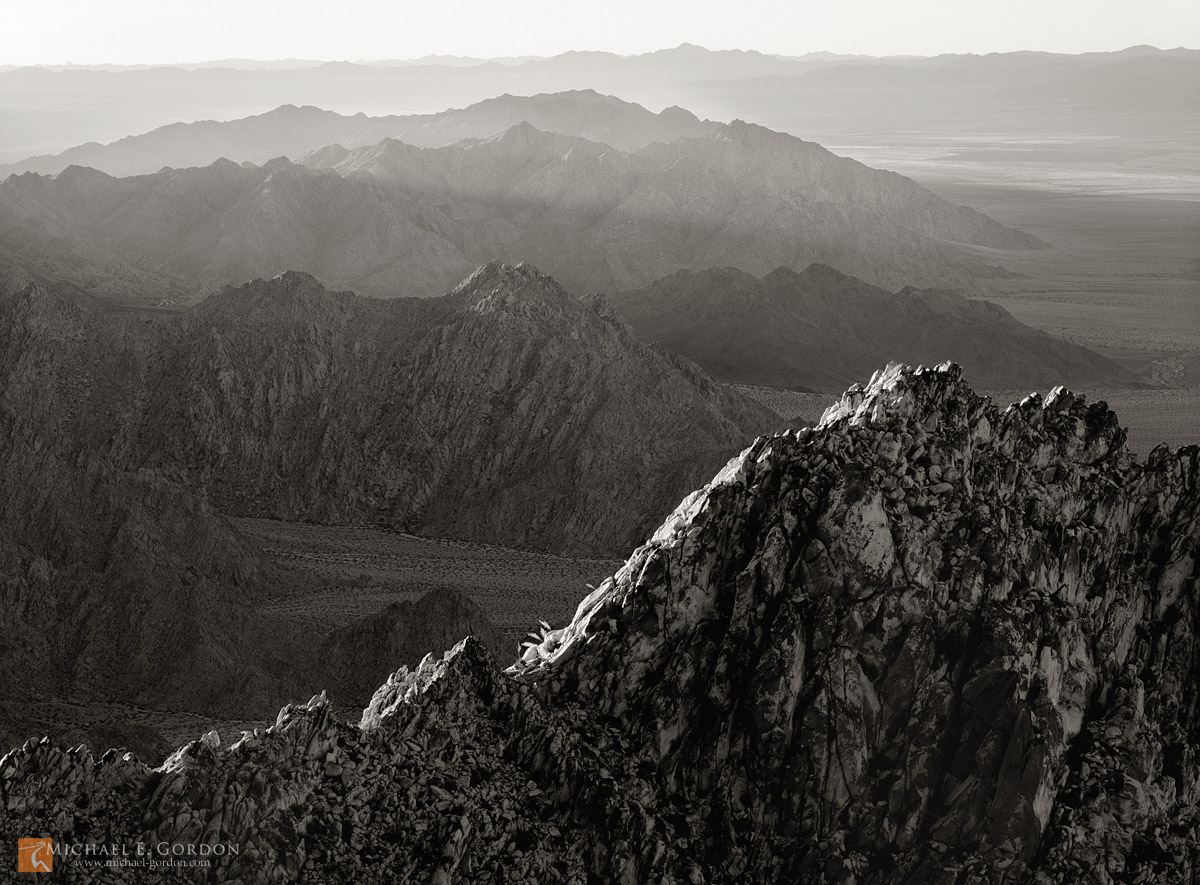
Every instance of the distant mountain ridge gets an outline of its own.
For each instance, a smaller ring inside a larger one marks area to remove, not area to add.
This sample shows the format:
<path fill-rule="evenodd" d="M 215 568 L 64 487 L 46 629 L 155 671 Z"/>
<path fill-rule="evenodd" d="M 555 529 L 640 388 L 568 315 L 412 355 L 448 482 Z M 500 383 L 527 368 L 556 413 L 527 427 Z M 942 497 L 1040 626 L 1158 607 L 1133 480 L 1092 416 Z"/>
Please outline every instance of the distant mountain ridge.
<path fill-rule="evenodd" d="M 1068 130 L 1097 131 L 1095 113 L 1085 105 L 1043 101 L 1043 86 L 1070 76 L 1113 78 L 1124 61 L 1179 61 L 1183 66 L 1152 73 L 1155 89 L 1142 92 L 1155 100 L 1145 116 L 1100 120 L 1100 126 L 1132 133 L 1164 126 L 1163 99 L 1186 98 L 1200 52 L 1133 47 L 1118 53 L 1017 53 L 901 58 L 776 57 L 753 51 L 713 51 L 685 45 L 629 57 L 603 52 L 575 52 L 512 64 L 491 62 L 467 67 L 438 63 L 402 65 L 339 62 L 290 69 L 238 70 L 235 65 L 188 70 L 174 66 L 125 71 L 25 68 L 0 71 L 0 90 L 7 104 L 0 112 L 0 157 L 9 163 L 58 152 L 85 142 L 110 142 L 176 122 L 249 117 L 286 104 L 309 105 L 348 115 L 428 114 L 446 107 L 464 107 L 502 93 L 525 95 L 569 89 L 592 89 L 657 109 L 679 104 L 704 117 L 725 121 L 740 117 L 825 143 L 846 145 L 848 133 L 949 126 L 961 132 L 996 132 L 994 116 L 1016 114 L 1016 135 L 1031 121 Z M 832 90 L 818 97 L 797 83 L 810 73 L 828 68 L 847 70 L 878 65 L 939 70 L 933 92 L 912 91 L 901 81 L 884 90 Z M 1030 87 L 1022 93 L 997 95 L 1012 74 Z M 973 70 L 1005 75 L 978 86 Z"/>
<path fill-rule="evenodd" d="M 950 359 L 962 365 L 970 382 L 980 388 L 1039 388 L 1060 383 L 1084 387 L 1127 385 L 1136 379 L 1125 370 L 1099 354 L 1023 325 L 994 303 L 967 299 L 954 291 L 905 288 L 894 294 L 823 265 L 812 265 L 799 273 L 781 267 L 759 278 L 733 268 L 676 273 L 642 289 L 614 296 L 613 304 L 642 339 L 689 357 L 719 379 L 732 383 L 833 392 L 848 386 L 872 366 L 894 361 L 933 366 Z"/>
<path fill-rule="evenodd" d="M 94 294 L 114 295 L 110 275 L 147 300 L 162 298 L 162 276 L 176 277 L 172 291 L 212 287 L 299 268 L 340 287 L 375 296 L 432 295 L 445 291 L 475 267 L 498 256 L 530 261 L 545 268 L 573 291 L 619 291 L 642 286 L 681 268 L 696 270 L 728 264 L 755 273 L 822 262 L 882 286 L 969 286 L 1002 274 L 970 249 L 1030 249 L 1043 245 L 1037 239 L 933 195 L 909 179 L 836 156 L 818 145 L 740 121 L 626 154 L 606 145 L 518 124 L 493 137 L 427 150 L 392 140 L 351 150 L 333 146 L 314 153 L 300 166 L 280 157 L 257 168 L 220 160 L 211 166 L 119 179 L 73 166 L 51 179 L 26 173 L 0 182 L 0 246 L 11 250 L 12 263 L 50 274 L 58 253 L 68 274 L 93 264 L 102 268 Z"/>
<path fill-rule="evenodd" d="M 173 124 L 106 144 L 88 143 L 55 155 L 32 157 L 20 162 L 0 165 L 0 178 L 27 172 L 53 175 L 72 165 L 88 166 L 118 177 L 153 173 L 165 167 L 178 168 L 209 165 L 221 158 L 258 164 L 283 155 L 297 162 L 312 151 L 336 144 L 352 149 L 390 138 L 421 147 L 441 147 L 469 138 L 487 138 L 522 122 L 546 131 L 586 138 L 626 151 L 637 150 L 653 142 L 703 134 L 717 126 L 675 106 L 655 115 L 641 106 L 589 90 L 575 91 L 527 96 L 502 95 L 466 107 L 433 114 L 370 117 L 362 113 L 348 116 L 310 106 L 284 105 L 266 113 L 226 122 L 209 120 Z"/>

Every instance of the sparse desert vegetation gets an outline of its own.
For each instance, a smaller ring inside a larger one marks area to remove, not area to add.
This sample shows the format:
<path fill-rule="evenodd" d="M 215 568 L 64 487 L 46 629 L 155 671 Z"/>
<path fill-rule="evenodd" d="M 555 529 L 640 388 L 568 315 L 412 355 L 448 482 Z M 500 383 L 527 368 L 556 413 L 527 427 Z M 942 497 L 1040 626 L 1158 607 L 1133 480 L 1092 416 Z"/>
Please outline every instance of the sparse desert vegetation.
<path fill-rule="evenodd" d="M 369 527 L 328 526 L 245 518 L 233 520 L 241 531 L 259 543 L 270 556 L 298 577 L 265 604 L 263 608 L 317 624 L 337 627 L 374 613 L 393 602 L 414 600 L 438 587 L 455 587 L 472 598 L 512 643 L 514 660 L 519 639 L 544 619 L 559 627 L 593 586 L 621 565 L 617 560 L 572 558 L 459 541 L 432 539 Z"/>
<path fill-rule="evenodd" d="M 816 424 L 825 409 L 836 401 L 836 397 L 827 394 L 815 393 L 806 393 L 778 388 L 749 385 L 731 385 L 744 395 L 761 403 L 777 413 L 793 426 L 803 426 Z"/>

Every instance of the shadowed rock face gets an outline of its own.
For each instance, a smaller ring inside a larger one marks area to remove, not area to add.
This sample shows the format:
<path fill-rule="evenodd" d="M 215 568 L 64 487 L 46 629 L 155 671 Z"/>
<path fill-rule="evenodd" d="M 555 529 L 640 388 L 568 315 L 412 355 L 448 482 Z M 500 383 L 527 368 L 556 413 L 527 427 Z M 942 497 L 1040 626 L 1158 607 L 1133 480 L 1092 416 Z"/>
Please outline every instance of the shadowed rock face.
<path fill-rule="evenodd" d="M 50 728 L 24 705 L 66 698 L 254 718 L 325 686 L 340 703 L 364 703 L 387 673 L 475 632 L 492 651 L 501 647 L 499 635 L 470 601 L 446 589 L 331 631 L 271 610 L 263 601 L 296 580 L 226 522 L 223 513 L 407 527 L 433 534 L 559 550 L 626 551 L 690 488 L 754 436 L 781 420 L 687 364 L 646 347 L 600 303 L 583 303 L 530 267 L 488 264 L 447 298 L 381 302 L 326 290 L 308 275 L 290 274 L 227 291 L 182 316 L 154 318 L 33 285 L 0 302 L 0 673 L 0 750 Z M 53 718 L 55 735 L 74 734 L 71 722 Z M 123 739 L 85 730 L 88 741 Z"/>
<path fill-rule="evenodd" d="M 677 272 L 645 288 L 614 297 L 614 305 L 641 338 L 692 359 L 718 379 L 734 383 L 838 392 L 891 361 L 932 365 L 949 359 L 962 365 L 971 384 L 985 388 L 1034 388 L 1062 383 L 1079 388 L 1129 385 L 1135 377 L 1115 363 L 1096 353 L 1020 323 L 1000 306 L 986 301 L 970 300 L 955 291 L 905 288 L 894 294 L 826 266 L 815 264 L 798 273 L 781 267 L 760 278 L 732 268 Z"/>
<path fill-rule="evenodd" d="M 971 882 L 1190 881 L 1196 868 L 1197 716 L 1189 690 L 1199 676 L 1194 598 L 1200 533 L 1200 466 L 1196 447 L 1133 460 L 1112 412 L 1059 389 L 1002 411 L 964 386 L 957 366 L 930 370 L 892 368 L 846 394 L 816 428 L 760 439 L 681 505 L 621 569 L 581 603 L 574 618 L 502 672 L 474 639 L 388 678 L 355 728 L 333 720 L 324 698 L 282 710 L 276 725 L 222 751 L 211 738 L 188 745 L 156 771 L 115 754 L 99 759 L 31 743 L 0 760 L 4 830 L 100 841 L 232 841 L 241 849 L 210 874 L 222 881 L 657 881 Z"/>
<path fill-rule="evenodd" d="M 778 416 L 709 378 L 692 364 L 645 346 L 601 301 L 583 302 L 530 265 L 485 264 L 453 292 L 440 298 L 379 300 L 328 291 L 311 276 L 294 272 L 228 289 L 185 314 L 152 320 L 143 315 L 113 311 L 88 298 L 64 298 L 35 286 L 0 303 L 0 368 L 10 380 L 4 396 L 19 419 L 36 424 L 59 451 L 99 450 L 125 470 L 150 469 L 203 493 L 223 513 L 343 524 L 380 523 L 435 535 L 549 550 L 607 554 L 628 552 L 677 500 L 756 434 L 778 426 Z"/>

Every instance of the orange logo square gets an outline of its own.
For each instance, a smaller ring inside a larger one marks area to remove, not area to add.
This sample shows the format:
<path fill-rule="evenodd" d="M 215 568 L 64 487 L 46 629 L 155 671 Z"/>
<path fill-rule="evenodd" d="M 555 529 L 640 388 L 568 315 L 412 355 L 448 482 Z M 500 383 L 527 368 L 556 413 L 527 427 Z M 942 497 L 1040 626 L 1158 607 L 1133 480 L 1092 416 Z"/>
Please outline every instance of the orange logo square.
<path fill-rule="evenodd" d="M 17 873 L 48 873 L 53 871 L 53 841 L 48 838 L 19 838 L 18 843 L 18 858 Z"/>

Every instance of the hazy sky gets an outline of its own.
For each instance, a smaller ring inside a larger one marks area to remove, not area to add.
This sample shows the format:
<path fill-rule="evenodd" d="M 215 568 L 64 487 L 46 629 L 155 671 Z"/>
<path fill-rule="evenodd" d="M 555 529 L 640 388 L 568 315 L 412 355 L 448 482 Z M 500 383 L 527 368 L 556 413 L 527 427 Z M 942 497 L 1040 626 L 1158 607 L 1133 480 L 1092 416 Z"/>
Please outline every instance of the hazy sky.
<path fill-rule="evenodd" d="M 547 0 L 202 0 L 0 0 L 0 64 L 198 61 L 224 57 L 350 59 L 410 58 L 430 54 L 486 56 L 554 54 L 571 49 L 601 49 L 629 55 L 689 42 L 715 49 L 740 48 L 795 55 L 818 50 L 872 54 L 926 54 L 1034 49 L 1070 52 L 1115 49 L 1135 44 L 1200 47 L 1200 3 L 1195 0 L 794 0 L 787 2 L 755 0 L 601 0 L 591 3 Z"/>

